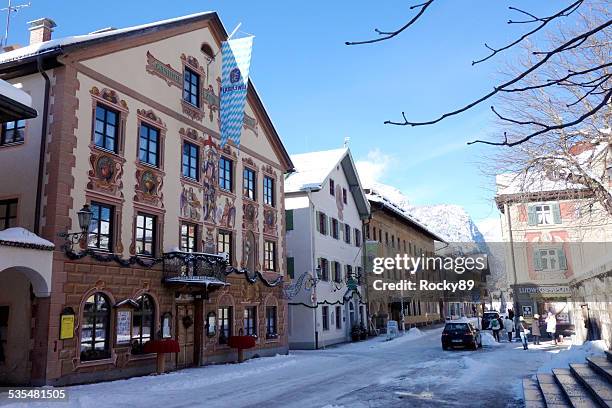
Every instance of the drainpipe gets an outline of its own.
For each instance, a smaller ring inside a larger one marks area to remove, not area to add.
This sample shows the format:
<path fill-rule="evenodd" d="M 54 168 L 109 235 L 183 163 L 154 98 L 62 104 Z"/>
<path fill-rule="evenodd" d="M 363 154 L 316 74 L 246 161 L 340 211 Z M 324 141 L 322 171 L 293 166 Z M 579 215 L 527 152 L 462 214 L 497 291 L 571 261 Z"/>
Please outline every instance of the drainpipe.
<path fill-rule="evenodd" d="M 35 205 L 34 222 L 34 233 L 40 236 L 40 225 L 41 207 L 43 183 L 44 171 L 44 163 L 45 159 L 47 138 L 48 118 L 49 103 L 50 83 L 49 77 L 42 67 L 42 56 L 37 56 L 37 68 L 39 72 L 45 80 L 45 89 L 42 122 L 39 157 L 38 168 L 38 177 L 37 181 Z"/>
<path fill-rule="evenodd" d="M 515 259 L 514 244 L 512 230 L 512 225 L 510 211 L 510 207 L 508 203 L 504 203 L 507 220 L 508 230 L 510 247 L 511 257 L 511 261 L 513 276 L 513 302 L 514 316 L 515 330 L 516 334 L 515 338 L 519 338 L 519 333 L 518 324 L 519 320 L 518 307 L 518 298 L 517 279 L 516 264 Z"/>
<path fill-rule="evenodd" d="M 312 289 L 316 298 L 316 282 L 318 281 L 316 261 L 315 241 L 316 239 L 315 235 L 316 233 L 316 226 L 315 222 L 319 221 L 315 219 L 316 217 L 316 210 L 313 202 L 311 196 L 312 192 L 310 189 L 307 193 L 309 204 L 311 224 L 310 229 L 311 233 L 311 237 L 312 273 L 312 277 L 315 284 Z M 319 338 L 318 325 L 318 299 L 316 299 L 316 306 L 314 310 L 314 327 L 315 345 L 315 349 L 318 349 Z"/>

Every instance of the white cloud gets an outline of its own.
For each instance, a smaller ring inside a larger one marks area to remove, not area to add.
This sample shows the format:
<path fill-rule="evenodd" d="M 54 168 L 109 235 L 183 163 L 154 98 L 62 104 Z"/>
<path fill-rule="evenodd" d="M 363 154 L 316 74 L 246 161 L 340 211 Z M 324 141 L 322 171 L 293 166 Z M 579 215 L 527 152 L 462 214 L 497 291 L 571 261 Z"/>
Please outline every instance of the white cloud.
<path fill-rule="evenodd" d="M 384 175 L 389 169 L 393 163 L 394 159 L 391 155 L 383 153 L 380 149 L 376 148 L 368 152 L 366 159 L 358 160 L 355 162 L 362 185 L 366 188 L 377 182 L 379 182 Z"/>

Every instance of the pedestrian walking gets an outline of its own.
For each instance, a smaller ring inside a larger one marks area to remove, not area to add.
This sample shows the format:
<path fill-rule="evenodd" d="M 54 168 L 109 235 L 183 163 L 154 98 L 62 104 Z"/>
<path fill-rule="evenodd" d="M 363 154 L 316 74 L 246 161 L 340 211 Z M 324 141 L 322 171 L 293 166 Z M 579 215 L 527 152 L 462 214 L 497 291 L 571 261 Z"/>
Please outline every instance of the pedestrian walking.
<path fill-rule="evenodd" d="M 548 312 L 548 315 L 545 321 L 546 323 L 546 330 L 548 334 L 549 338 L 553 340 L 555 345 L 557 345 L 556 330 L 557 323 L 555 315 L 551 312 Z"/>
<path fill-rule="evenodd" d="M 534 345 L 539 345 L 540 343 L 540 339 L 541 333 L 539 323 L 540 314 L 534 314 L 533 319 L 531 326 L 531 333 L 533 337 Z"/>
<path fill-rule="evenodd" d="M 510 319 L 509 315 L 504 321 L 505 330 L 506 330 L 509 342 L 512 342 L 512 333 L 514 330 L 514 322 Z"/>
<path fill-rule="evenodd" d="M 493 336 L 497 342 L 500 342 L 499 336 L 499 332 L 501 328 L 501 326 L 498 319 L 494 318 L 490 321 L 489 328 L 493 331 Z"/>
<path fill-rule="evenodd" d="M 523 345 L 523 349 L 526 350 L 528 349 L 528 338 L 529 330 L 528 330 L 523 316 L 520 316 L 519 319 L 518 328 L 521 341 Z"/>

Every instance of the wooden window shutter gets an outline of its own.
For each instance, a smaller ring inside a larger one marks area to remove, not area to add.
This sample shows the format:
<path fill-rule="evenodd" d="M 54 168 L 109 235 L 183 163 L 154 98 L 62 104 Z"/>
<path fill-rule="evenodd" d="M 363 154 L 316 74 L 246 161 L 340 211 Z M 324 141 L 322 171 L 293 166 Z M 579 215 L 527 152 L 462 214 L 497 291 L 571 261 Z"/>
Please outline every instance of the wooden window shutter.
<path fill-rule="evenodd" d="M 551 205 L 553 215 L 553 219 L 555 224 L 561 224 L 562 222 L 561 218 L 560 207 L 559 203 L 555 203 Z"/>
<path fill-rule="evenodd" d="M 288 276 L 292 279 L 294 278 L 294 257 L 288 257 L 287 260 L 287 272 Z"/>
<path fill-rule="evenodd" d="M 294 226 L 293 225 L 293 210 L 287 210 L 285 211 L 286 219 L 286 230 L 288 231 L 293 230 Z M 318 226 L 318 221 L 317 224 Z"/>
<path fill-rule="evenodd" d="M 535 205 L 532 205 L 528 206 L 528 225 L 533 226 L 537 225 L 537 220 L 536 207 Z"/>
<path fill-rule="evenodd" d="M 567 260 L 563 248 L 558 248 L 556 251 L 559 265 L 559 269 L 563 270 L 567 270 L 568 269 Z"/>
<path fill-rule="evenodd" d="M 534 269 L 537 271 L 543 270 L 543 264 L 541 256 L 541 251 L 538 249 L 534 249 L 533 253 L 533 257 Z"/>

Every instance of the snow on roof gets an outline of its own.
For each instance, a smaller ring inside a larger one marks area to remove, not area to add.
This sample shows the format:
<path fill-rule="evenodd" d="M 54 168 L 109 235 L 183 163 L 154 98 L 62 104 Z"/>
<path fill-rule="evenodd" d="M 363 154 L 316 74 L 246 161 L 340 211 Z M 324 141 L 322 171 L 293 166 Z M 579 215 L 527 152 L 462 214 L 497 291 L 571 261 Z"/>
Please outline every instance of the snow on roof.
<path fill-rule="evenodd" d="M 375 187 L 370 187 L 366 193 L 366 196 L 369 201 L 380 203 L 401 217 L 425 231 L 436 240 L 442 242 L 446 242 L 446 240 L 436 233 L 415 217 L 408 212 L 401 204 L 399 204 L 390 197 L 383 193 Z"/>
<path fill-rule="evenodd" d="M 162 25 L 181 21 L 208 15 L 214 16 L 215 12 L 207 11 L 169 19 L 113 30 L 83 35 L 70 36 L 66 37 L 29 45 L 12 51 L 0 54 L 0 64 L 18 60 L 35 55 L 53 51 L 68 45 L 72 45 L 92 40 L 110 37 L 131 32 Z"/>
<path fill-rule="evenodd" d="M 295 172 L 289 175 L 285 181 L 285 192 L 287 193 L 320 189 L 326 178 L 339 163 L 349 149 L 345 148 L 331 150 L 291 155 L 291 160 L 294 164 Z"/>
<path fill-rule="evenodd" d="M 541 168 L 524 172 L 509 172 L 496 175 L 497 195 L 504 195 L 537 193 L 552 192 L 570 190 L 582 190 L 587 188 L 582 184 L 573 182 L 568 179 L 563 179 L 558 175 L 552 177 L 545 173 Z M 607 143 L 592 143 L 589 141 L 584 141 L 576 144 L 570 149 L 570 153 L 575 161 L 575 164 L 559 159 L 559 168 L 563 170 L 570 175 L 581 175 L 579 168 L 584 171 L 593 178 L 598 179 L 602 177 L 602 165 L 605 161 L 605 155 L 609 147 Z M 610 129 L 602 129 L 602 133 L 610 133 Z"/>
<path fill-rule="evenodd" d="M 30 95 L 13 85 L 5 81 L 0 80 L 0 94 L 5 96 L 23 105 L 30 107 L 32 106 L 32 99 Z"/>
<path fill-rule="evenodd" d="M 55 248 L 55 245 L 51 242 L 40 237 L 24 228 L 18 227 L 10 228 L 0 231 L 0 245 L 31 247 L 38 249 L 46 249 L 50 250 Z"/>

